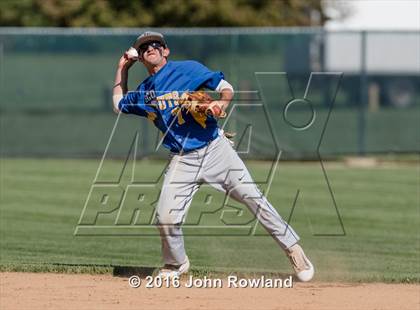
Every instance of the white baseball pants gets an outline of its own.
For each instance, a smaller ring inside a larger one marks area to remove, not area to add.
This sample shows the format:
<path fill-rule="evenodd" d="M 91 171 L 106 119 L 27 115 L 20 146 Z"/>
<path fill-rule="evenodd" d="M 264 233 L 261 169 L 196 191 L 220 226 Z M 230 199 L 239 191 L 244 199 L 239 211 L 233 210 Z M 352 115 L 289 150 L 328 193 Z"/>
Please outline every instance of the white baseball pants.
<path fill-rule="evenodd" d="M 193 197 L 201 184 L 207 183 L 219 190 L 227 193 L 232 198 L 246 205 L 268 232 L 284 250 L 298 242 L 299 238 L 295 232 L 281 217 L 256 186 L 249 172 L 227 138 L 221 135 L 205 147 L 200 149 L 183 154 L 173 154 L 166 172 L 157 208 L 157 224 L 161 235 L 163 260 L 165 264 L 179 265 L 185 262 L 186 256 L 181 225 L 185 218 Z"/>

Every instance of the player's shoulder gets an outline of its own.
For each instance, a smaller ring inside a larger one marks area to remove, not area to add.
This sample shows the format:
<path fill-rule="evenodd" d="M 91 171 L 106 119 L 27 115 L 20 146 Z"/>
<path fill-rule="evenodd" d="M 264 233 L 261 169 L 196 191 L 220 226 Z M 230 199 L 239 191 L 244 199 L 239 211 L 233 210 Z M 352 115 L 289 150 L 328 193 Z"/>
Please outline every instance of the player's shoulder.
<path fill-rule="evenodd" d="M 172 66 L 176 67 L 177 68 L 183 68 L 188 69 L 201 68 L 205 67 L 203 64 L 197 61 L 193 60 L 184 60 L 180 61 L 171 61 Z"/>

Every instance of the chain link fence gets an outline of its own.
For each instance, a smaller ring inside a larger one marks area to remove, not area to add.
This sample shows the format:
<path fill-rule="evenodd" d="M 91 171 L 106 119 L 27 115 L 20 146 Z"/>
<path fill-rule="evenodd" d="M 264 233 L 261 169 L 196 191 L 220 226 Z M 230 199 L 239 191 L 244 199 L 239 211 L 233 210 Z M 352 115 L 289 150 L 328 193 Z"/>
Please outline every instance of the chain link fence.
<path fill-rule="evenodd" d="M 250 28 L 178 29 L 155 29 L 165 34 L 171 51 L 170 60 L 194 59 L 203 63 L 213 70 L 221 70 L 236 90 L 230 117 L 222 124 L 226 129 L 237 133 L 235 140 L 238 149 L 245 157 L 259 159 L 274 158 L 280 149 L 283 158 L 312 159 L 317 158 L 317 149 L 322 157 L 333 157 L 350 154 L 411 153 L 420 151 L 420 32 L 329 32 L 319 28 Z M 106 29 L 0 28 L 0 157 L 101 157 L 114 131 L 114 135 L 109 144 L 108 155 L 114 157 L 125 156 L 134 140 L 138 143 L 137 156 L 162 156 L 165 152 L 155 148 L 160 136 L 149 120 L 123 115 L 115 127 L 117 117 L 111 110 L 111 96 L 114 74 L 119 57 L 145 29 Z M 136 65 L 130 70 L 129 88 L 134 89 L 147 75 L 142 65 Z M 289 102 L 306 97 L 306 101 L 291 105 L 286 118 L 285 109 Z M 298 129 L 299 125 L 308 123 L 313 122 L 304 130 Z"/>

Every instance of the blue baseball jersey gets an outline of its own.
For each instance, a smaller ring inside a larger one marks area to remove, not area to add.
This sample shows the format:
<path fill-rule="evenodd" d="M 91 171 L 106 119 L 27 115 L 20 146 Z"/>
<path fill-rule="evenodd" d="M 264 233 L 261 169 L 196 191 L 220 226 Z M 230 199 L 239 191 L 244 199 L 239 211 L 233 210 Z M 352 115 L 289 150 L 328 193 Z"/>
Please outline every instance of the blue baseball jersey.
<path fill-rule="evenodd" d="M 163 133 L 163 145 L 172 152 L 178 153 L 182 150 L 186 152 L 201 148 L 217 137 L 219 132 L 217 121 L 213 116 L 207 116 L 197 113 L 189 113 L 183 109 L 180 109 L 179 102 L 184 94 L 204 88 L 215 90 L 219 83 L 224 77 L 223 73 L 212 71 L 200 63 L 195 61 L 170 61 L 158 71 L 158 72 L 148 77 L 137 87 L 136 91 L 129 92 L 123 97 L 119 103 L 119 108 L 123 113 L 134 114 L 145 117 L 152 121 L 157 128 Z"/>

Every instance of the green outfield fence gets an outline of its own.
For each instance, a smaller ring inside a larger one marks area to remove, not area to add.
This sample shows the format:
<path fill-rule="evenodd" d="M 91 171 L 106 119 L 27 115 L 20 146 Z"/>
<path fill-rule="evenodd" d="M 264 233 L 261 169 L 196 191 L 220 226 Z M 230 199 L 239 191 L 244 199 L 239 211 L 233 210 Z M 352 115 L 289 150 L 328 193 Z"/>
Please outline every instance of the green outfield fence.
<path fill-rule="evenodd" d="M 348 154 L 411 153 L 420 151 L 420 31 L 384 32 L 326 31 L 321 28 L 178 28 L 174 29 L 155 29 L 165 34 L 174 60 L 193 59 L 202 62 L 212 69 L 222 71 L 237 91 L 231 115 L 225 122 L 226 129 L 237 133 L 236 142 L 239 151 L 248 158 L 273 158 L 282 150 L 282 158 L 316 159 L 319 140 L 323 137 L 319 150 L 322 157 L 334 157 Z M 117 117 L 111 110 L 111 91 L 116 65 L 120 56 L 144 29 L 44 28 L 0 28 L 0 156 L 5 157 L 97 157 L 102 155 L 107 145 L 109 157 L 124 157 L 135 140 L 138 144 L 137 151 L 139 156 L 162 156 L 164 152 L 156 147 L 159 136 L 149 121 L 131 116 L 122 116 L 114 127 Z M 130 72 L 129 86 L 132 90 L 146 75 L 145 70 L 137 64 Z M 299 101 L 289 105 L 287 117 L 284 108 L 290 100 L 304 97 L 305 92 L 307 101 Z M 109 137 L 113 131 L 115 135 L 108 145 Z M 306 88 L 312 71 L 311 84 Z"/>

